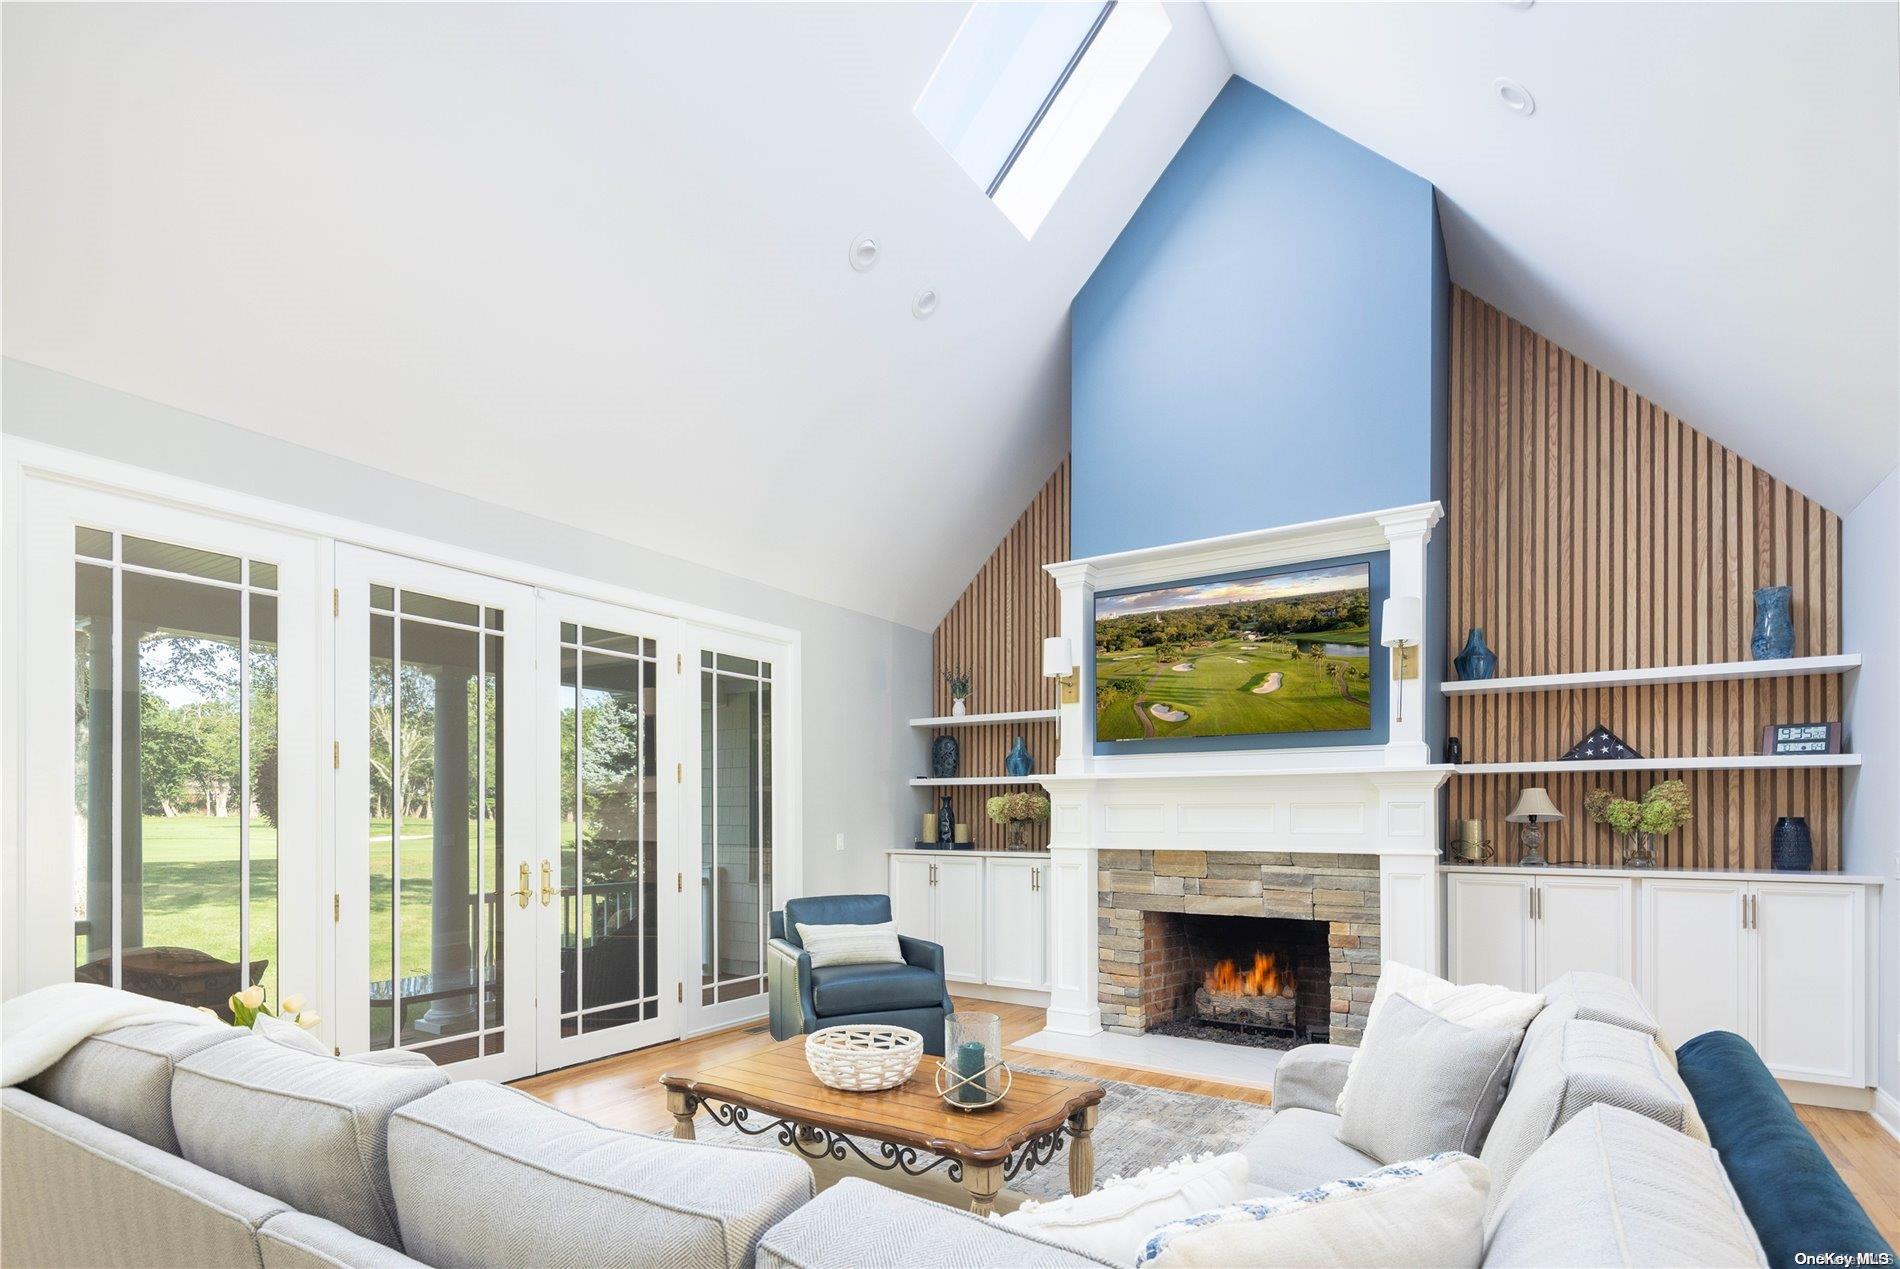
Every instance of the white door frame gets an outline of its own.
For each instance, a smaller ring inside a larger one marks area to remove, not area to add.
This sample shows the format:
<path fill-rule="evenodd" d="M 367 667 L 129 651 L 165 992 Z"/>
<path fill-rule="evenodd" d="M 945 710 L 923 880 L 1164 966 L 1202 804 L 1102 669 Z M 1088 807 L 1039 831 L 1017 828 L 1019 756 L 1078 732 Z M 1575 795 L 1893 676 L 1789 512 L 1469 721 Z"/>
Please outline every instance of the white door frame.
<path fill-rule="evenodd" d="M 687 872 L 686 834 L 694 820 L 683 813 L 689 790 L 678 777 L 688 745 L 689 696 L 685 688 L 679 620 L 560 592 L 544 590 L 539 594 L 536 640 L 538 667 L 533 711 L 536 723 L 535 768 L 539 792 L 535 868 L 547 861 L 558 879 L 562 803 L 559 722 L 563 706 L 560 667 L 561 624 L 569 622 L 655 640 L 656 804 L 657 864 L 656 910 L 648 917 L 657 929 L 659 1011 L 657 1018 L 565 1038 L 561 1035 L 561 905 L 537 907 L 538 1000 L 537 1047 L 539 1069 L 549 1070 L 680 1037 L 685 1009 L 678 928 L 697 917 L 696 902 L 679 887 L 665 888 L 664 878 Z"/>
<path fill-rule="evenodd" d="M 336 876 L 341 918 L 335 926 L 337 979 L 334 1013 L 338 1046 L 346 1053 L 367 1052 L 371 1045 L 368 1004 L 370 891 L 367 858 L 370 650 L 369 587 L 374 582 L 502 609 L 502 689 L 507 701 L 498 738 L 504 773 L 513 773 L 501 809 L 502 871 L 494 880 L 503 945 L 500 987 L 503 993 L 502 1052 L 454 1063 L 450 1069 L 457 1078 L 515 1079 L 535 1071 L 535 903 L 524 907 L 511 895 L 525 865 L 532 889 L 536 883 L 534 732 L 535 595 L 531 589 L 506 581 L 393 554 L 338 544 L 335 561 L 337 749 L 334 809 Z M 400 850 L 401 807 L 392 818 L 393 849 Z M 400 1045 L 400 1018 L 394 1020 L 396 1042 Z M 400 920 L 399 895 L 393 913 Z"/>
<path fill-rule="evenodd" d="M 137 497 L 49 479 L 30 478 L 20 481 L 21 617 L 15 627 L 24 672 L 19 673 L 20 733 L 31 738 L 31 762 L 18 762 L 20 839 L 41 848 L 11 851 L 16 866 L 10 878 L 11 986 L 19 990 L 73 979 L 73 921 L 70 907 L 76 724 L 73 711 L 74 528 L 81 524 L 187 546 L 275 562 L 278 568 L 278 981 L 284 990 L 314 997 L 322 957 L 318 805 L 319 702 L 324 690 L 318 652 L 320 599 L 317 543 L 313 539 Z"/>

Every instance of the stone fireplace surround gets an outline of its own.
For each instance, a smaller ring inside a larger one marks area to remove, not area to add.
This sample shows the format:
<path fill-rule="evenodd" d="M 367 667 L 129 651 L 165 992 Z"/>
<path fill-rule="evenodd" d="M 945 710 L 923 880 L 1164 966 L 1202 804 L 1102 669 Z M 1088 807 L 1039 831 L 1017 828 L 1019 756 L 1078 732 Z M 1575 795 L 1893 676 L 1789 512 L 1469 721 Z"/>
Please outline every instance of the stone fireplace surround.
<path fill-rule="evenodd" d="M 1334 1043 L 1358 1044 L 1376 985 L 1380 961 L 1379 860 L 1369 855 L 1275 852 L 1171 850 L 1103 850 L 1098 852 L 1098 995 L 1103 1028 L 1132 1035 L 1190 1012 L 1192 992 L 1203 971 L 1186 918 L 1193 916 L 1309 921 L 1324 924 L 1324 952 L 1311 963 L 1295 962 L 1303 1014 L 1309 997 L 1317 1001 L 1312 1013 Z M 1270 937 L 1272 926 L 1262 921 L 1262 934 Z"/>

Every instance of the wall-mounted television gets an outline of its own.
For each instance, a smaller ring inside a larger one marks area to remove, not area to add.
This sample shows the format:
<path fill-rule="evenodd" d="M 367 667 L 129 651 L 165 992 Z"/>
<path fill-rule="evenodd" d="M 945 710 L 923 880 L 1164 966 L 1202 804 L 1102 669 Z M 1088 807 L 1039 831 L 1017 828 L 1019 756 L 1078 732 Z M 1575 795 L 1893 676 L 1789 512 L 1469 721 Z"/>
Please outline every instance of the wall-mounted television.
<path fill-rule="evenodd" d="M 1096 596 L 1094 615 L 1094 681 L 1097 745 L 1229 737 L 1284 737 L 1305 733 L 1373 732 L 1376 684 L 1371 672 L 1376 579 L 1373 559 L 1330 562 Z"/>

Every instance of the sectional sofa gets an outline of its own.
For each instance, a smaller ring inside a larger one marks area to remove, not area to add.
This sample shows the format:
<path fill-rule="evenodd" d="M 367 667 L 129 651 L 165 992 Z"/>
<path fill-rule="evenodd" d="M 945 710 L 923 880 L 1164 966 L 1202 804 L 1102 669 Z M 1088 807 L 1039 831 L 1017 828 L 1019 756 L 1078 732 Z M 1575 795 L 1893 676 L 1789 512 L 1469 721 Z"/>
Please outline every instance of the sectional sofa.
<path fill-rule="evenodd" d="M 10 1265 L 382 1266 L 587 1264 L 833 1267 L 854 1266 L 1078 1266 L 1099 1263 L 1056 1244 L 864 1181 L 847 1180 L 816 1196 L 807 1166 L 779 1150 L 690 1142 L 611 1131 L 493 1083 L 451 1083 L 424 1059 L 400 1054 L 337 1060 L 231 1030 L 161 1024 L 120 1029 L 87 1040 L 33 1081 L 0 1094 L 0 1259 Z M 1494 1181 L 1484 1263 L 1488 1266 L 1792 1264 L 1800 1252 L 1890 1253 L 1744 1041 L 1715 1032 L 1669 1053 L 1628 983 L 1577 974 L 1553 984 L 1523 1043 L 1507 1094 L 1480 1154 Z M 1312 1045 L 1284 1057 L 1275 1083 L 1276 1114 L 1246 1150 L 1254 1194 L 1286 1193 L 1378 1167 L 1338 1138 L 1334 1106 L 1352 1051 Z"/>

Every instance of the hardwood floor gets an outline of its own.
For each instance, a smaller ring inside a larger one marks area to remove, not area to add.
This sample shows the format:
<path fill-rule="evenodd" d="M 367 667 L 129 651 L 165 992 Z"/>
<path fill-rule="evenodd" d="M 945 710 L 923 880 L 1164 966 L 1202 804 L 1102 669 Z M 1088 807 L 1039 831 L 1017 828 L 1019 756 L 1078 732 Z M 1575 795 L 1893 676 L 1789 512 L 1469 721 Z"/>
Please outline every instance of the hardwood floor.
<path fill-rule="evenodd" d="M 772 1043 L 764 1020 L 743 1027 L 650 1048 L 522 1080 L 514 1085 L 559 1107 L 609 1126 L 635 1131 L 666 1133 L 672 1125 L 658 1077 L 670 1070 L 688 1070 L 743 1055 Z M 1888 1241 L 1900 1246 L 1900 1145 L 1867 1114 L 1816 1107 L 1798 1107 L 1798 1113 Z M 1272 1102 L 1267 1092 L 1206 1080 L 1074 1060 L 1010 1047 L 1010 1061 L 1085 1075 L 1263 1104 Z M 966 999 L 958 1007 L 996 1012 L 1001 1017 L 1007 1046 L 1042 1028 L 1042 1010 L 1027 1006 Z"/>

